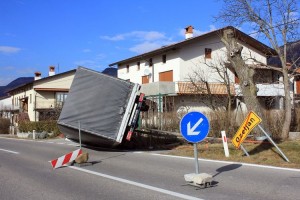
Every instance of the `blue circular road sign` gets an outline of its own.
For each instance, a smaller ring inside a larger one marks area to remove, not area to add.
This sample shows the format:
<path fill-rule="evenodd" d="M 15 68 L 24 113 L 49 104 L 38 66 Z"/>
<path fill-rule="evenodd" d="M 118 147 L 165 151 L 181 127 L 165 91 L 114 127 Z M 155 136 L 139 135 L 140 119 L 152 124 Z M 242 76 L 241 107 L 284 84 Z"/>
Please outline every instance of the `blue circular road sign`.
<path fill-rule="evenodd" d="M 195 143 L 199 142 L 205 139 L 207 136 L 208 135 L 210 126 L 209 127 L 209 122 L 206 116 L 200 112 L 189 112 L 181 119 L 180 126 L 180 130 L 182 135 L 186 140 L 190 142 Z"/>

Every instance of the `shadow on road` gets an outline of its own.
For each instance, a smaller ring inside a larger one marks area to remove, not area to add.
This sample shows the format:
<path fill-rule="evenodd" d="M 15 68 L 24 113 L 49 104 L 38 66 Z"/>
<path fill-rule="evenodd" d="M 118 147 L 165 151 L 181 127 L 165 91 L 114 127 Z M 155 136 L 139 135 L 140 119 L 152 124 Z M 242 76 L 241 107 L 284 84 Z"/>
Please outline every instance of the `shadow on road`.
<path fill-rule="evenodd" d="M 243 165 L 239 164 L 231 164 L 229 165 L 228 165 L 221 167 L 216 170 L 218 172 L 214 175 L 212 176 L 215 177 L 220 174 L 224 172 L 225 172 L 237 169 Z"/>

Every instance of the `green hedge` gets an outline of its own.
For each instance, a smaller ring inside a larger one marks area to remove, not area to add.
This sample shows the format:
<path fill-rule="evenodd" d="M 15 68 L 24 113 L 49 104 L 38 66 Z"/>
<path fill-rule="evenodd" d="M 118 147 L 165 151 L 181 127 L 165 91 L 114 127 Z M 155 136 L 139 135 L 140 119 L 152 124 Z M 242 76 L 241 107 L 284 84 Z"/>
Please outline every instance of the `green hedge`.
<path fill-rule="evenodd" d="M 0 134 L 9 134 L 9 132 L 10 120 L 5 118 L 0 118 Z"/>
<path fill-rule="evenodd" d="M 20 132 L 31 132 L 34 130 L 37 132 L 42 132 L 44 131 L 49 133 L 52 132 L 54 133 L 54 137 L 58 135 L 60 132 L 57 125 L 57 121 L 40 121 L 38 122 L 20 122 L 18 127 Z"/>

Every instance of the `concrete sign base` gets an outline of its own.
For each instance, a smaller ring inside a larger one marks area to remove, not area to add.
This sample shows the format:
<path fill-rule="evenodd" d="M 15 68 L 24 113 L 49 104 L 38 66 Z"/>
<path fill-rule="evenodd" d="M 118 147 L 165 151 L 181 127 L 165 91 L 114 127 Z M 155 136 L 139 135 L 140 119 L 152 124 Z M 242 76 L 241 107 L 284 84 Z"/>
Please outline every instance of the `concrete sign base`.
<path fill-rule="evenodd" d="M 186 174 L 184 175 L 185 181 L 194 186 L 202 188 L 209 187 L 211 186 L 211 181 L 212 183 L 213 179 L 212 175 L 205 173 L 198 174 L 194 173 L 190 173 L 192 174 Z"/>

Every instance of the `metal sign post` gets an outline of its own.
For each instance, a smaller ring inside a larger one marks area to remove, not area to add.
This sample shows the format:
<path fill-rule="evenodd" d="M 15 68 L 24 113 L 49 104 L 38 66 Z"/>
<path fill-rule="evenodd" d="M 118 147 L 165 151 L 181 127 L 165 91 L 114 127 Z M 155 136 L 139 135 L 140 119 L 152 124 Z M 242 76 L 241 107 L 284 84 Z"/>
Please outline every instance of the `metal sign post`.
<path fill-rule="evenodd" d="M 79 132 L 79 136 L 80 150 L 82 148 L 81 141 L 81 124 L 79 120 L 78 123 L 78 128 Z"/>
<path fill-rule="evenodd" d="M 258 126 L 266 136 L 268 140 L 272 143 L 283 157 L 287 162 L 291 162 L 289 160 L 281 150 L 272 139 L 260 125 L 258 125 Z"/>
<path fill-rule="evenodd" d="M 242 143 L 244 140 L 254 127 L 258 126 L 265 135 L 270 142 L 274 145 L 284 159 L 288 162 L 290 162 L 289 160 L 276 144 L 269 135 L 262 127 L 259 123 L 263 120 L 257 115 L 257 114 L 252 111 L 251 111 L 246 118 L 243 123 L 240 127 L 235 135 L 232 140 L 233 145 L 237 148 L 241 147 L 241 148 L 245 153 L 248 157 L 249 156 L 248 152 L 246 150 L 242 145 Z"/>
<path fill-rule="evenodd" d="M 208 120 L 205 115 L 199 112 L 190 112 L 185 115 L 182 119 L 180 123 L 180 127 L 182 135 L 187 141 L 194 143 L 194 154 L 195 160 L 196 174 L 200 173 L 199 172 L 198 155 L 197 147 L 197 143 L 203 140 L 207 137 L 209 130 L 209 124 Z"/>
<path fill-rule="evenodd" d="M 181 120 L 180 125 L 180 131 L 183 137 L 188 141 L 192 143 L 193 143 L 194 151 L 195 165 L 195 169 L 196 173 L 186 174 L 184 175 L 185 181 L 189 182 L 188 183 L 198 187 L 205 187 L 209 185 L 211 185 L 212 179 L 212 175 L 211 175 L 204 173 L 199 174 L 198 152 L 197 147 L 197 143 L 203 140 L 207 137 L 209 130 L 209 122 L 206 116 L 199 112 L 190 112 L 185 115 Z"/>
<path fill-rule="evenodd" d="M 249 156 L 249 155 L 245 148 L 244 148 L 242 144 L 241 143 L 240 147 L 244 152 L 247 156 L 248 158 Z"/>
<path fill-rule="evenodd" d="M 197 143 L 194 143 L 193 146 L 194 146 L 194 150 L 195 164 L 195 168 L 196 174 L 199 174 L 199 167 L 198 158 Z"/>

